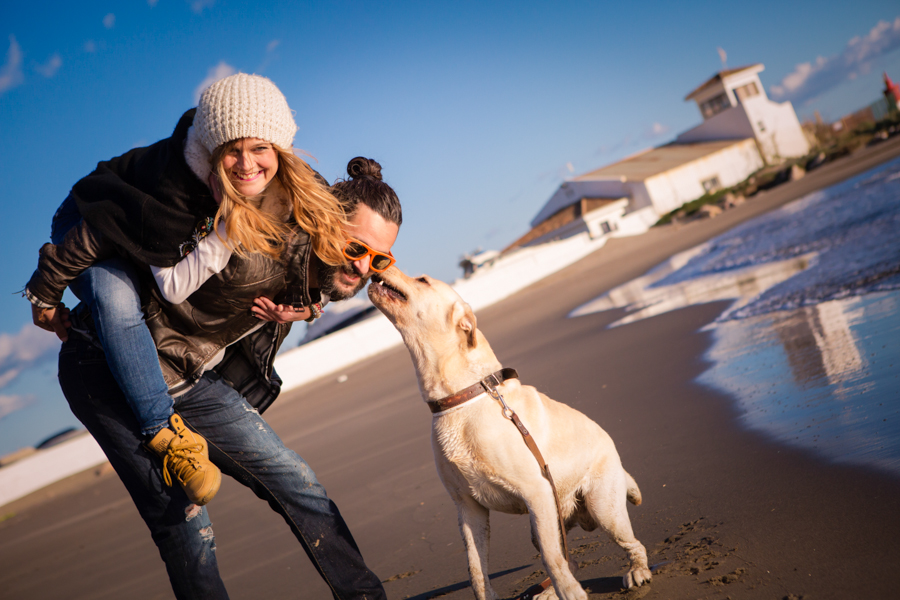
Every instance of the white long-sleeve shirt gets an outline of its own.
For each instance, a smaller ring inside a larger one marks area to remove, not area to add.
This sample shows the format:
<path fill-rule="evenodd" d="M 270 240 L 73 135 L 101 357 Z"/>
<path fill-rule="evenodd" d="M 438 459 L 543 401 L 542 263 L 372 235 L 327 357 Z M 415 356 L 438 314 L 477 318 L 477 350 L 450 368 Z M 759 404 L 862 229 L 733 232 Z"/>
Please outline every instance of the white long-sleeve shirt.
<path fill-rule="evenodd" d="M 179 261 L 176 265 L 169 267 L 150 267 L 158 286 L 164 298 L 172 304 L 182 303 L 207 280 L 213 275 L 223 270 L 230 260 L 232 252 L 225 242 L 226 238 L 224 222 L 220 222 L 215 231 L 200 240 L 195 249 Z"/>

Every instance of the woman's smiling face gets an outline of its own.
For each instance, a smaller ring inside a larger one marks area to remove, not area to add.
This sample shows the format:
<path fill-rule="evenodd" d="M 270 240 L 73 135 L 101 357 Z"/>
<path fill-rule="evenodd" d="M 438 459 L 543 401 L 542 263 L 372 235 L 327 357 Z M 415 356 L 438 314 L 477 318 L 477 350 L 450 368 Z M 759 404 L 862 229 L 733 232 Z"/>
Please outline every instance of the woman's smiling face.
<path fill-rule="evenodd" d="M 222 159 L 223 166 L 232 183 L 239 193 L 245 196 L 255 196 L 261 193 L 275 176 L 278 168 L 278 155 L 271 143 L 257 138 L 243 138 L 236 141 L 234 146 Z"/>

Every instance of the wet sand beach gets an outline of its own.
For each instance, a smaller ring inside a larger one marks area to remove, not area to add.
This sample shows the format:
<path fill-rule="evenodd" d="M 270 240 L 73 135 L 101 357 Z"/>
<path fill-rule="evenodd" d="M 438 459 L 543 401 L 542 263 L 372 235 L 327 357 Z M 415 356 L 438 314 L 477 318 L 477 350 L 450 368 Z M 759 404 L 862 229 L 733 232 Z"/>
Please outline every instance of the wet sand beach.
<path fill-rule="evenodd" d="M 617 310 L 566 319 L 571 310 L 640 275 L 673 254 L 692 247 L 752 217 L 868 169 L 900 153 L 898 137 L 828 165 L 760 195 L 714 219 L 654 229 L 642 236 L 618 239 L 570 267 L 477 314 L 479 325 L 503 364 L 518 369 L 522 381 L 586 413 L 612 435 L 625 467 L 641 486 L 643 505 L 629 508 L 636 536 L 646 547 L 656 571 L 651 585 L 623 594 L 624 554 L 600 532 L 571 531 L 569 543 L 581 565 L 577 577 L 595 598 L 892 598 L 896 593 L 889 566 L 900 559 L 900 522 L 896 510 L 900 479 L 874 470 L 832 464 L 809 452 L 779 444 L 740 427 L 733 399 L 695 381 L 709 366 L 703 357 L 712 342 L 711 333 L 699 331 L 730 305 L 727 301 L 692 306 L 611 329 L 605 327 L 624 314 Z M 368 563 L 384 581 L 389 598 L 472 598 L 454 507 L 435 473 L 430 441 L 430 414 L 420 398 L 408 352 L 402 347 L 344 370 L 345 383 L 333 375 L 285 394 L 265 416 L 286 442 L 307 460 L 342 511 Z M 0 509 L 0 599 L 143 599 L 172 597 L 163 565 L 126 491 L 113 473 L 81 474 Z M 232 598 L 327 598 L 331 596 L 282 520 L 241 485 L 227 479 L 210 507 L 220 568 Z M 510 598 L 545 576 L 530 539 L 528 518 L 492 514 L 491 568 L 497 593 Z"/>

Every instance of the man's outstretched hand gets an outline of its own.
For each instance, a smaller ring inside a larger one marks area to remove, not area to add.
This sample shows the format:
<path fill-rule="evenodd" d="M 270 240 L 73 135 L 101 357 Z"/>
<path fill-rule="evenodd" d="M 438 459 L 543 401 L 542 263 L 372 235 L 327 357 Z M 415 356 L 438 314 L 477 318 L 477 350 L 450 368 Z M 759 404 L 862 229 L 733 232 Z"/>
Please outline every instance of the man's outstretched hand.
<path fill-rule="evenodd" d="M 267 298 L 260 297 L 254 300 L 254 305 L 251 310 L 256 317 L 262 320 L 283 323 L 305 320 L 309 317 L 311 313 L 309 308 L 296 309 L 287 305 L 277 305 Z"/>
<path fill-rule="evenodd" d="M 55 333 L 61 341 L 65 342 L 68 338 L 68 328 L 72 326 L 69 317 L 70 310 L 61 302 L 58 306 L 51 308 L 42 308 L 32 305 L 32 309 L 33 323 L 42 329 Z"/>

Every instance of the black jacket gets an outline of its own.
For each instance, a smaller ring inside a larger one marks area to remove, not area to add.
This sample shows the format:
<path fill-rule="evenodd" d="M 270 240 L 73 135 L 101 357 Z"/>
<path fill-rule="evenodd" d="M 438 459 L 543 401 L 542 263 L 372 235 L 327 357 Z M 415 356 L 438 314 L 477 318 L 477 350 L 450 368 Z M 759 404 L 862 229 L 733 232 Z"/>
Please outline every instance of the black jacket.
<path fill-rule="evenodd" d="M 182 242 L 189 240 L 197 224 L 216 214 L 218 207 L 207 184 L 193 172 L 185 159 L 184 147 L 195 112 L 192 108 L 180 118 L 172 136 L 147 147 L 136 148 L 118 157 L 98 163 L 97 168 L 73 186 L 71 193 L 83 218 L 139 264 L 147 264 L 161 267 L 172 266 L 182 258 L 179 247 Z"/>

